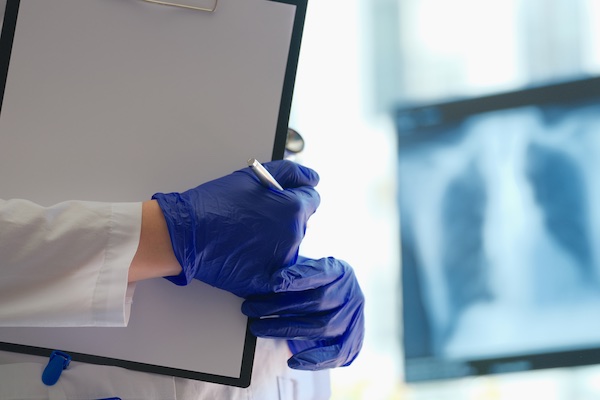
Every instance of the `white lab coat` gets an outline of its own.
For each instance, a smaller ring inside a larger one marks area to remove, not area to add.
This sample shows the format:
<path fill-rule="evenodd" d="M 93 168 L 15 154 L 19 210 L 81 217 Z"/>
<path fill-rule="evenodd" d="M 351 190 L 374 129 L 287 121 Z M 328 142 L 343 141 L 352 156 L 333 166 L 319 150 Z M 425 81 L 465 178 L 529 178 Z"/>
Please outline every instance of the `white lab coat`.
<path fill-rule="evenodd" d="M 127 285 L 128 268 L 138 246 L 141 223 L 141 203 L 101 203 L 72 201 L 45 208 L 24 200 L 0 200 L 0 326 L 122 326 L 127 324 L 134 288 Z M 290 370 L 285 361 L 289 357 L 286 342 L 258 339 L 252 382 L 250 388 L 244 389 L 109 367 L 73 362 L 63 373 L 55 386 L 47 387 L 41 381 L 41 374 L 48 360 L 40 357 L 0 351 L 0 399 L 97 399 L 117 396 L 123 399 L 165 400 L 186 399 L 248 399 L 272 400 L 329 399 L 329 381 L 327 372 L 315 373 Z"/>

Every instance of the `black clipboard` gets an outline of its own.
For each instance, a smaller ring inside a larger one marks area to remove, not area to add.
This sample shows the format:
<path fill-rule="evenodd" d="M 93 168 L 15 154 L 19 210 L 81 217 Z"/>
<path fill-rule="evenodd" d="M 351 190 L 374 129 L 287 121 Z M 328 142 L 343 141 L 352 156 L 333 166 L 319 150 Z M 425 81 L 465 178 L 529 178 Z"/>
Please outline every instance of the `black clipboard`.
<path fill-rule="evenodd" d="M 33 63 L 34 65 L 26 63 L 27 57 L 33 55 L 20 46 L 29 41 L 24 36 L 35 36 L 37 33 L 19 29 L 33 26 L 33 22 L 27 21 L 34 14 L 32 10 L 47 6 L 52 3 L 52 7 L 62 7 L 69 11 L 59 15 L 64 15 L 65 21 L 74 15 L 65 15 L 75 8 L 82 10 L 89 6 L 90 10 L 89 18 L 93 12 L 104 12 L 113 17 L 120 18 L 122 13 L 114 13 L 117 7 L 126 7 L 128 12 L 134 19 L 149 16 L 155 19 L 154 27 L 160 31 L 163 20 L 159 19 L 160 12 L 171 21 L 179 21 L 183 19 L 198 18 L 196 22 L 217 25 L 210 18 L 221 18 L 235 6 L 246 7 L 253 5 L 264 10 L 272 10 L 273 14 L 260 21 L 252 21 L 252 12 L 244 12 L 245 26 L 237 26 L 241 32 L 236 32 L 240 38 L 252 30 L 254 24 L 262 30 L 258 36 L 269 39 L 273 37 L 272 32 L 265 31 L 265 24 L 277 24 L 276 15 L 287 15 L 293 20 L 292 24 L 281 32 L 287 47 L 287 54 L 281 54 L 277 56 L 284 62 L 278 67 L 273 67 L 273 71 L 280 73 L 281 81 L 275 84 L 269 94 L 261 93 L 257 99 L 264 98 L 264 103 L 273 104 L 278 103 L 277 109 L 271 106 L 265 113 L 274 114 L 264 118 L 265 124 L 257 123 L 254 130 L 250 124 L 250 131 L 269 131 L 268 127 L 272 125 L 272 130 L 261 137 L 250 140 L 245 139 L 245 146 L 250 153 L 244 158 L 240 159 L 239 168 L 245 167 L 244 162 L 248 157 L 279 159 L 283 158 L 294 84 L 307 5 L 306 0 L 219 0 L 218 7 L 211 12 L 189 9 L 185 9 L 163 2 L 140 0 L 62 0 L 58 1 L 22 0 L 7 0 L 6 8 L 0 41 L 0 97 L 2 104 L 0 111 L 0 170 L 5 170 L 3 163 L 10 165 L 21 161 L 17 159 L 11 159 L 11 153 L 17 154 L 25 149 L 30 150 L 30 146 L 38 146 L 37 140 L 27 142 L 27 138 L 23 139 L 23 133 L 32 134 L 30 138 L 39 138 L 42 143 L 45 139 L 41 140 L 44 127 L 50 126 L 49 130 L 52 135 L 58 135 L 60 129 L 60 136 L 45 143 L 51 147 L 56 143 L 69 143 L 73 138 L 68 135 L 75 135 L 73 125 L 68 125 L 69 121 L 64 122 L 55 115 L 62 112 L 64 117 L 68 116 L 64 109 L 53 109 L 46 115 L 42 103 L 36 103 L 40 97 L 48 96 L 47 105 L 51 107 L 50 101 L 53 97 L 60 103 L 61 96 L 57 90 L 50 94 L 37 92 L 41 95 L 32 98 L 31 95 L 36 93 L 36 87 L 31 88 L 26 74 L 32 74 L 41 79 L 37 82 L 48 82 L 39 77 L 49 72 L 53 59 L 59 66 L 63 57 L 80 57 L 74 54 L 65 54 L 61 49 L 62 42 L 57 40 L 49 43 L 57 44 L 57 51 L 53 54 L 51 48 L 46 56 L 50 63 Z M 242 351 L 239 371 L 224 373 L 177 366 L 177 359 L 169 365 L 141 360 L 134 357 L 123 357 L 113 354 L 105 355 L 103 349 L 94 352 L 80 351 L 70 345 L 68 340 L 64 340 L 64 335 L 79 337 L 86 336 L 90 332 L 99 329 L 107 329 L 114 333 L 116 328 L 0 328 L 0 350 L 24 353 L 41 356 L 49 356 L 52 350 L 57 349 L 69 352 L 75 361 L 105 365 L 117 366 L 139 371 L 162 374 L 240 387 L 250 386 L 256 338 L 249 332 L 246 320 L 245 327 L 239 333 L 242 338 Z M 33 181 L 47 179 L 47 177 L 36 177 L 40 172 L 33 171 L 29 175 L 24 171 L 21 176 L 13 176 L 0 172 L 0 198 L 27 198 L 37 201 L 36 197 L 41 190 Z M 232 160 L 225 162 L 219 161 L 219 151 L 237 151 L 238 146 L 223 139 L 223 143 L 216 145 L 217 150 L 214 159 L 207 155 L 207 165 L 222 163 L 217 167 L 201 177 L 206 180 L 220 176 L 233 170 L 235 165 Z M 88 192 L 84 192 L 77 198 L 82 200 L 105 201 L 137 201 L 147 199 L 138 197 L 143 193 L 148 196 L 153 193 L 147 192 L 140 192 L 121 199 L 117 194 L 113 194 L 106 198 L 102 198 L 103 194 L 91 188 Z M 177 288 L 163 280 L 156 280 L 155 282 L 141 285 L 136 291 L 130 326 L 136 316 L 135 301 L 138 296 L 144 296 L 150 292 L 160 290 L 172 291 Z M 39 203 L 52 203 L 64 200 L 57 194 L 69 189 L 69 182 L 62 182 L 74 178 L 69 177 L 55 183 L 62 186 L 57 189 L 43 193 Z M 167 187 L 155 188 L 155 191 L 183 190 L 198 182 L 185 178 L 175 182 L 167 181 Z M 119 113 L 123 108 L 115 107 L 112 114 L 124 119 L 128 130 L 134 135 L 137 121 L 134 117 L 131 122 Z M 20 130 L 24 124 L 31 128 L 25 121 L 30 119 L 37 120 L 39 131 L 23 129 L 20 134 L 13 134 L 13 129 Z M 95 104 L 87 109 L 83 106 L 77 115 L 81 121 L 86 121 L 84 113 L 88 112 L 92 115 L 96 115 L 99 105 Z M 268 82 L 270 76 L 275 76 L 272 71 L 268 71 L 261 77 L 257 77 L 257 82 L 248 82 L 250 88 L 254 83 L 258 88 L 261 81 Z M 214 289 L 195 281 L 199 291 L 205 290 L 210 295 L 218 296 Z M 46 26 L 50 30 L 59 30 L 60 21 L 55 20 Z M 61 76 L 58 68 L 58 79 L 71 79 L 71 75 L 80 70 L 76 69 Z M 198 123 L 202 126 L 202 120 L 195 121 L 193 112 L 188 112 L 187 116 L 190 120 L 189 124 Z M 230 74 L 234 77 L 247 72 L 248 68 L 239 68 Z M 111 46 L 108 38 L 103 42 L 101 37 L 96 44 L 103 43 L 107 46 L 103 51 L 110 51 Z M 208 104 L 222 110 L 222 101 L 210 97 L 216 104 Z M 175 71 L 165 71 L 165 79 L 175 78 Z M 246 103 L 232 104 L 232 110 L 237 108 L 242 111 Z M 246 59 L 250 66 L 264 71 L 264 67 L 253 66 L 255 62 L 251 59 Z M 92 133 L 86 140 L 95 140 L 102 135 Z M 23 104 L 29 104 L 32 108 L 26 112 L 19 107 Z M 237 303 L 241 304 L 239 299 L 228 298 L 235 308 Z M 59 120 L 60 125 L 59 129 L 47 121 Z M 239 44 L 246 51 L 250 51 L 248 44 L 253 42 Z M 40 10 L 46 20 L 53 21 L 51 16 Z M 39 150 L 48 152 L 61 151 L 58 144 L 56 149 Z M 187 20 L 182 25 L 193 27 L 198 27 Z M 195 140 L 193 136 L 189 136 L 185 130 L 182 134 L 185 138 Z M 221 66 L 226 70 L 235 69 L 231 64 Z M 203 127 L 207 130 L 215 126 L 215 123 L 210 123 Z M 32 71 L 22 72 L 23 66 L 31 67 Z M 169 118 L 176 119 L 180 115 L 173 111 L 174 116 L 168 115 Z M 216 136 L 207 141 L 217 141 L 221 140 L 220 136 Z M 23 185 L 22 180 L 29 180 L 33 185 Z M 54 345 L 52 337 L 61 339 Z M 222 52 L 215 52 L 215 57 L 221 57 Z M 229 84 L 228 77 L 223 79 L 225 85 Z M 268 51 L 269 47 L 265 44 L 261 49 Z M 219 123 L 226 118 L 214 118 Z M 204 83 L 209 86 L 210 81 L 205 78 Z M 88 100 L 92 102 L 99 100 L 95 97 Z M 155 173 L 156 179 L 160 179 L 160 173 Z M 186 152 L 186 148 L 179 148 L 178 151 Z M 180 292 L 172 292 L 172 296 L 177 296 Z M 170 89 L 170 85 L 165 85 L 163 89 Z M 113 174 L 111 179 L 120 179 Z M 94 89 L 99 87 L 97 79 Z M 218 42 L 219 37 L 210 39 Z M 93 55 L 98 53 L 95 51 L 88 53 Z M 74 80 L 75 83 L 88 82 Z M 91 125 L 92 132 L 97 127 Z M 195 77 L 190 75 L 191 83 Z M 190 103 L 182 101 L 183 106 Z M 257 113 L 263 112 L 263 109 L 258 109 Z M 229 36 L 223 40 L 232 40 Z M 158 289 L 151 285 L 160 285 Z M 207 40 L 206 36 L 198 39 Z M 111 118 L 111 113 L 104 117 Z M 194 42 L 187 40 L 188 45 Z M 114 25 L 120 21 L 112 21 Z M 245 118 L 253 117 L 245 114 Z M 264 125 L 268 129 L 260 129 Z M 123 138 L 127 146 L 127 138 Z M 23 170 L 28 167 L 24 163 Z M 97 143 L 103 145 L 102 140 Z M 163 176 L 163 183 L 167 179 Z M 138 314 L 145 314 L 141 310 Z M 206 45 L 209 50 L 212 46 Z M 108 109 L 113 105 L 108 104 Z M 273 29 L 281 29 L 280 26 Z M 210 111 L 204 111 L 209 115 Z M 183 164 L 182 169 L 187 168 Z M 151 184 L 144 181 L 143 184 Z M 110 172 L 106 174 L 111 177 Z M 134 172 L 132 176 L 137 177 Z M 231 137 L 236 140 L 236 136 Z M 229 55 L 230 59 L 234 56 Z M 192 288 L 187 291 L 196 289 Z"/>

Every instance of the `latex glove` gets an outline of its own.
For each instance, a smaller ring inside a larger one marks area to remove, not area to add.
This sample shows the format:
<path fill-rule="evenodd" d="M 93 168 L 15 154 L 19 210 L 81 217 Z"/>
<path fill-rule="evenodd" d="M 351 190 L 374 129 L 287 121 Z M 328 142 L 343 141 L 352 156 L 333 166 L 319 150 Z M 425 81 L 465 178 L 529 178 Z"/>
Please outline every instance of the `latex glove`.
<path fill-rule="evenodd" d="M 299 246 L 304 236 L 307 221 L 319 206 L 320 198 L 314 187 L 320 181 L 317 172 L 286 160 L 264 163 L 265 167 L 283 187 L 284 192 L 265 188 L 249 168 L 244 168 L 224 177 L 206 183 L 183 193 L 155 194 L 152 198 L 157 200 L 166 220 L 173 249 L 176 257 L 183 269 L 181 275 L 166 278 L 179 285 L 185 285 L 195 278 L 213 286 L 223 289 L 243 297 L 268 291 L 270 275 L 279 268 L 296 262 Z"/>
<path fill-rule="evenodd" d="M 290 267 L 283 268 L 274 273 L 271 280 L 271 294 L 251 297 L 242 304 L 242 312 L 251 318 L 250 328 L 253 334 L 260 337 L 288 339 L 288 344 L 293 355 L 287 362 L 291 368 L 307 370 L 317 370 L 349 365 L 357 356 L 362 346 L 364 334 L 364 297 L 352 268 L 346 262 L 331 258 L 313 260 L 300 257 L 298 263 Z"/>

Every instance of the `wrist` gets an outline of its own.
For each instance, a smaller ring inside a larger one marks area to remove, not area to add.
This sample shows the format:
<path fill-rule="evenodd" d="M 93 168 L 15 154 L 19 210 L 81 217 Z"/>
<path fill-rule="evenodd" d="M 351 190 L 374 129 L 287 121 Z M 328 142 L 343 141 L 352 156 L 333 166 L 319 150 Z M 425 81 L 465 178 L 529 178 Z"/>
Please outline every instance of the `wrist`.
<path fill-rule="evenodd" d="M 133 282 L 145 279 L 178 275 L 182 269 L 174 254 L 166 222 L 163 214 L 156 200 L 150 200 L 142 203 L 142 223 L 140 236 L 140 240 L 137 251 L 132 261 L 129 271 L 128 281 Z"/>

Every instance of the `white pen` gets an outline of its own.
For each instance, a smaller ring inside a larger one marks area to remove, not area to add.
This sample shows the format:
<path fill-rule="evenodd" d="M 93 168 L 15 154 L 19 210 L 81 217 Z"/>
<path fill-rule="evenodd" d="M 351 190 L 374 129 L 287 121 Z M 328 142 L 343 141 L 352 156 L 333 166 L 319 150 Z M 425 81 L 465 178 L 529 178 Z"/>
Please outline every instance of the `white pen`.
<path fill-rule="evenodd" d="M 258 178 L 262 184 L 269 188 L 270 188 L 282 191 L 284 190 L 283 188 L 275 179 L 264 167 L 260 162 L 253 158 L 247 161 L 248 165 Z"/>

